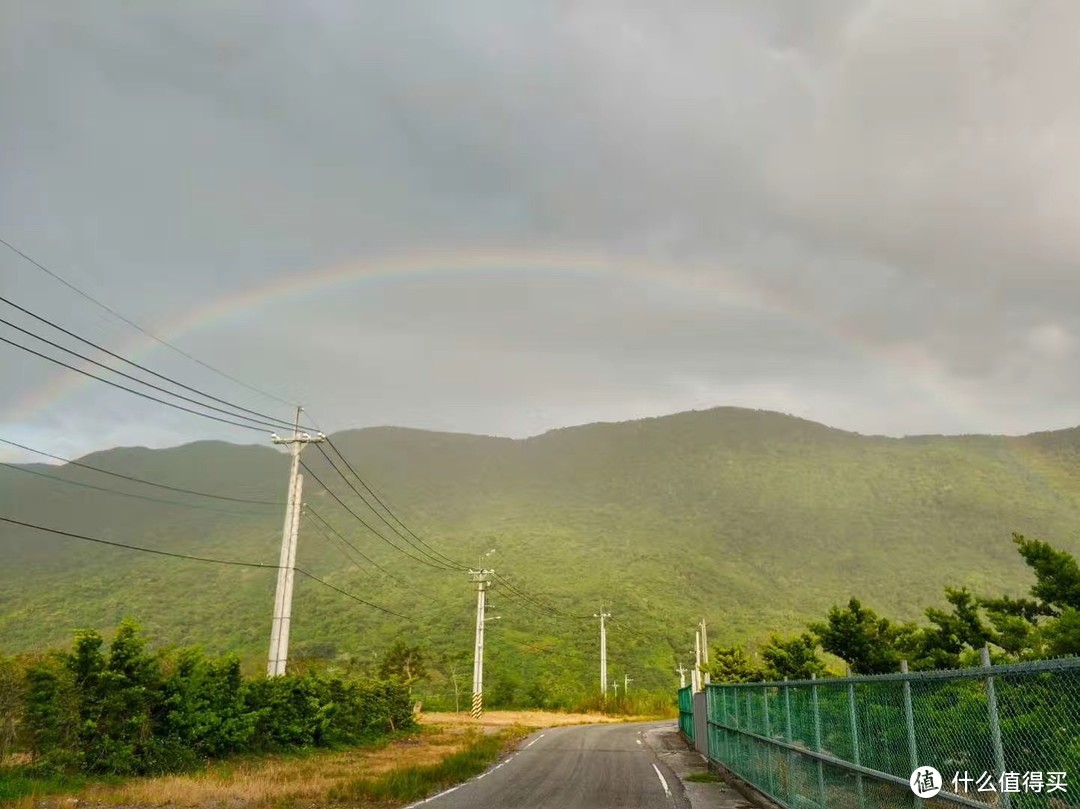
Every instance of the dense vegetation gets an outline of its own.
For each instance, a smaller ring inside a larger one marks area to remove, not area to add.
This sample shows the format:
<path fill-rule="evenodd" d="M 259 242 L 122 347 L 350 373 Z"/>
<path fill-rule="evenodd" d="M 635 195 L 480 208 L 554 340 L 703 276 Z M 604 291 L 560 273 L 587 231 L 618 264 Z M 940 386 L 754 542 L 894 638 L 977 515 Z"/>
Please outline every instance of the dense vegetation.
<path fill-rule="evenodd" d="M 1027 570 L 1008 539 L 1012 531 L 1053 538 L 1066 552 L 1080 552 L 1080 429 L 1015 438 L 987 436 L 890 438 L 861 436 L 775 413 L 725 408 L 639 421 L 570 428 L 523 440 L 381 428 L 336 434 L 333 441 L 413 530 L 442 552 L 468 565 L 494 547 L 485 563 L 562 612 L 553 616 L 496 585 L 489 599 L 497 622 L 488 626 L 485 681 L 488 706 L 572 707 L 595 695 L 599 628 L 591 616 L 603 606 L 616 617 L 609 624 L 609 677 L 637 692 L 671 693 L 678 664 L 692 662 L 694 625 L 704 615 L 715 643 L 754 647 L 771 632 L 792 633 L 856 593 L 872 593 L 874 608 L 903 622 L 919 619 L 924 604 L 951 611 L 943 587 L 1022 597 Z M 78 625 L 112 633 L 124 615 L 137 615 L 153 639 L 171 645 L 202 645 L 212 654 L 235 653 L 248 673 L 264 666 L 275 580 L 274 571 L 216 566 L 139 554 L 0 524 L 0 651 L 10 655 L 59 646 Z M 361 527 L 308 475 L 298 563 L 337 586 L 410 617 L 409 622 L 371 610 L 305 578 L 297 579 L 291 662 L 323 661 L 374 674 L 383 655 L 400 638 L 425 650 L 425 677 L 413 683 L 414 696 L 431 709 L 468 704 L 476 594 L 464 574 L 433 569 L 405 557 Z M 282 507 L 207 500 L 158 490 L 75 467 L 0 468 L 0 514 L 50 527 L 168 551 L 277 564 Z M 287 474 L 287 459 L 270 447 L 204 442 L 167 450 L 116 449 L 83 458 L 87 464 L 180 487 L 258 500 L 281 501 Z M 358 501 L 313 447 L 303 456 L 315 474 L 383 534 L 403 544 Z M 189 504 L 185 507 L 122 497 L 40 477 L 34 472 Z M 323 516 L 380 568 L 373 567 L 320 526 L 313 513 Z"/>
<path fill-rule="evenodd" d="M 235 754 L 357 744 L 414 726 L 408 686 L 396 681 L 359 680 L 324 671 L 272 678 L 243 678 L 236 657 L 211 658 L 194 649 L 150 653 L 137 625 L 124 620 L 105 651 L 103 637 L 95 631 L 78 631 L 72 651 L 0 660 L 0 761 L 14 749 L 30 753 L 29 773 L 38 777 L 71 772 L 118 775 L 151 774 L 188 770 L 215 759 Z"/>
<path fill-rule="evenodd" d="M 979 665 L 980 648 L 992 645 L 997 662 L 1017 662 L 1052 657 L 1080 655 L 1080 565 L 1074 557 L 1043 542 L 1015 534 L 1012 541 L 1036 578 L 1027 598 L 1015 598 L 1007 595 L 979 596 L 964 588 L 945 588 L 949 610 L 929 606 L 924 612 L 929 625 L 889 620 L 852 597 L 846 606 L 833 606 L 824 620 L 811 623 L 808 630 L 792 637 L 771 636 L 760 649 L 760 661 L 753 661 L 742 646 L 716 647 L 707 669 L 718 683 L 767 681 L 784 679 L 803 680 L 826 672 L 827 667 L 818 650 L 840 659 L 855 675 L 895 673 L 906 660 L 912 670 L 948 669 Z"/>

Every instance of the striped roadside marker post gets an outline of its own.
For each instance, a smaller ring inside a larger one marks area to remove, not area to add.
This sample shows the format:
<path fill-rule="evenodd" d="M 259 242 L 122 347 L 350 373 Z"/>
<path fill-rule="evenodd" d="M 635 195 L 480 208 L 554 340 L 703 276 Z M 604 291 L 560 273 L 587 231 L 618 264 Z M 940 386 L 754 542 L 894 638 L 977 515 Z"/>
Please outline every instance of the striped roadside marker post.
<path fill-rule="evenodd" d="M 482 717 L 483 713 L 483 704 L 482 693 L 474 693 L 472 696 L 472 703 L 471 714 L 473 718 L 478 719 Z"/>

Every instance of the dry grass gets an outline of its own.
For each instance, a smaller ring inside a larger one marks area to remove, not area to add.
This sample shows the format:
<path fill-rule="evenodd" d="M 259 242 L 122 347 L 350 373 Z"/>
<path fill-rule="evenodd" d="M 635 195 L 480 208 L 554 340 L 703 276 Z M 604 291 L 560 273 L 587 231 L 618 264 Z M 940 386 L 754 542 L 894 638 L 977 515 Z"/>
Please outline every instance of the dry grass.
<path fill-rule="evenodd" d="M 360 748 L 344 751 L 320 751 L 300 756 L 266 756 L 222 762 L 196 774 L 134 779 L 120 786 L 91 786 L 72 795 L 59 795 L 38 801 L 26 800 L 14 805 L 20 809 L 44 805 L 60 807 L 91 804 L 132 807 L 260 807 L 309 806 L 323 803 L 331 790 L 356 779 L 358 775 L 377 777 L 400 767 L 435 764 L 467 747 L 468 735 L 466 729 L 426 727 L 411 737 L 396 740 L 380 748 Z"/>
<path fill-rule="evenodd" d="M 646 721 L 655 717 L 633 717 L 586 713 L 566 713 L 535 711 L 492 711 L 484 713 L 480 720 L 473 719 L 468 713 L 423 713 L 418 717 L 423 725 L 475 727 L 488 731 L 517 725 L 526 727 L 541 728 L 569 725 L 612 723 L 620 723 L 634 721 Z"/>
<path fill-rule="evenodd" d="M 342 751 L 318 751 L 302 755 L 265 756 L 233 759 L 215 764 L 203 771 L 192 774 L 133 779 L 119 786 L 94 785 L 68 795 L 55 795 L 42 799 L 23 799 L 10 805 L 15 809 L 30 809 L 43 806 L 68 807 L 92 805 L 135 807 L 191 807 L 223 809 L 255 809 L 325 805 L 330 795 L 361 779 L 377 779 L 393 771 L 434 765 L 468 748 L 476 733 L 499 733 L 514 728 L 538 728 L 564 725 L 624 722 L 629 718 L 589 714 L 574 714 L 522 711 L 493 711 L 476 720 L 467 714 L 431 713 L 420 715 L 421 727 L 417 732 L 388 744 Z"/>

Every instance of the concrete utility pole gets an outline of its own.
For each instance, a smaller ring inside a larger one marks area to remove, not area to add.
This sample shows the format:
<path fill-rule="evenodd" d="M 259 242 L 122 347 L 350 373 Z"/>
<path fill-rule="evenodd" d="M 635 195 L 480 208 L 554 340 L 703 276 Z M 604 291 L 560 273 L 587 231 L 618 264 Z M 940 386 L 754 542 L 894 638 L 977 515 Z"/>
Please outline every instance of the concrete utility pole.
<path fill-rule="evenodd" d="M 628 695 L 629 687 L 629 683 L 634 681 L 630 678 L 629 678 L 627 674 L 624 674 L 624 697 Z"/>
<path fill-rule="evenodd" d="M 302 499 L 301 500 L 303 476 L 299 474 L 300 452 L 307 443 L 321 443 L 327 439 L 321 432 L 315 437 L 299 431 L 300 415 L 303 409 L 298 407 L 293 437 L 284 439 L 272 433 L 272 443 L 287 445 L 292 457 L 288 492 L 273 616 L 267 672 L 267 676 L 280 676 L 286 673 L 297 545 Z"/>
<path fill-rule="evenodd" d="M 482 568 L 475 570 L 469 570 L 470 581 L 477 583 L 477 602 L 476 633 L 474 654 L 473 683 L 471 714 L 474 718 L 481 718 L 483 711 L 483 663 L 484 641 L 485 606 L 486 588 L 494 571 Z"/>
<path fill-rule="evenodd" d="M 681 665 L 681 661 L 679 661 L 679 666 L 674 670 L 680 674 L 680 689 L 685 688 L 686 684 L 685 675 L 687 670 Z"/>
<path fill-rule="evenodd" d="M 618 688 L 619 686 L 618 681 L 613 679 L 612 682 L 612 686 L 614 690 L 615 695 L 615 699 L 617 700 L 618 694 Z"/>
<path fill-rule="evenodd" d="M 701 634 L 699 628 L 695 633 L 695 665 L 692 674 L 692 679 L 693 691 L 697 692 L 701 690 L 701 682 L 702 676 L 701 667 L 702 663 L 701 654 Z"/>
<path fill-rule="evenodd" d="M 700 624 L 701 630 L 702 664 L 707 668 L 709 661 L 709 651 L 707 637 L 706 621 L 703 617 Z M 704 672 L 704 683 L 708 685 L 711 681 L 711 674 L 707 671 Z"/>
<path fill-rule="evenodd" d="M 606 696 L 607 690 L 607 679 L 606 630 L 605 619 L 612 616 L 604 612 L 602 608 L 600 613 L 593 616 L 600 619 L 600 676 L 601 692 L 603 696 Z"/>

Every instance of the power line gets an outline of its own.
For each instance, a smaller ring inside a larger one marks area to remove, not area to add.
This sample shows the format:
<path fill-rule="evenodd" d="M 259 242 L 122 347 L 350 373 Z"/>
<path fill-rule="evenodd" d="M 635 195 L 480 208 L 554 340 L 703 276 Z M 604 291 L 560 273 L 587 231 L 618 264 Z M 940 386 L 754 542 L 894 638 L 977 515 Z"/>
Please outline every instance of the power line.
<path fill-rule="evenodd" d="M 264 428 L 223 418 L 194 410 L 185 406 L 163 400 L 151 395 L 133 389 L 91 373 L 27 347 L 14 342 L 4 337 L 0 337 L 0 342 L 3 342 L 53 363 L 64 367 L 83 375 L 149 400 L 219 422 L 255 431 L 264 432 Z"/>
<path fill-rule="evenodd" d="M 405 524 L 364 480 L 348 460 L 340 451 L 328 436 L 327 443 L 338 456 L 363 487 L 387 513 L 394 520 L 408 533 L 419 542 L 448 563 L 453 565 L 462 570 L 468 569 L 467 566 L 462 565 L 434 548 Z"/>
<path fill-rule="evenodd" d="M 259 516 L 254 512 L 249 512 L 221 508 L 195 503 L 164 499 L 130 492 L 125 492 L 81 481 L 69 479 L 5 462 L 0 462 L 0 465 L 17 472 L 28 474 L 56 482 L 77 486 L 120 496 L 156 503 L 244 516 Z"/>
<path fill-rule="evenodd" d="M 1 516 L 0 521 L 48 533 L 89 542 L 169 557 L 222 565 L 255 568 L 278 569 L 278 565 L 237 560 L 232 560 L 203 557 L 132 545 L 50 528 Z"/>
<path fill-rule="evenodd" d="M 463 566 L 458 565 L 451 560 L 445 560 L 417 545 L 383 517 L 347 477 L 322 447 L 317 446 L 324 458 L 352 491 L 373 513 L 403 541 L 421 554 L 427 557 L 433 562 L 461 570 L 468 569 Z"/>
<path fill-rule="evenodd" d="M 518 600 L 527 606 L 532 603 L 532 609 L 538 613 L 550 616 L 560 616 L 561 614 L 558 610 L 535 599 L 516 588 L 512 583 L 500 574 L 493 572 L 493 575 L 504 588 L 504 591 L 508 594 L 512 593 L 517 596 Z"/>
<path fill-rule="evenodd" d="M 120 361 L 162 380 L 216 402 L 227 405 L 232 408 L 276 423 L 286 427 L 293 427 L 292 423 L 278 419 L 268 414 L 241 406 L 186 384 L 129 359 L 67 329 L 52 321 L 25 308 L 0 295 L 0 301 L 17 310 L 62 333 Z"/>
<path fill-rule="evenodd" d="M 346 545 L 362 558 L 378 569 L 393 580 L 402 583 L 399 579 L 365 554 L 361 551 L 330 523 L 317 512 L 314 508 L 309 505 L 305 504 L 304 508 L 304 512 L 317 520 L 336 536 Z"/>
<path fill-rule="evenodd" d="M 272 428 L 291 427 L 294 425 L 276 419 L 269 421 L 248 416 L 206 403 L 185 395 L 175 392 L 156 384 L 119 370 L 25 329 L 0 317 L 0 322 L 30 337 L 48 345 L 136 383 L 141 384 L 165 394 L 199 406 L 237 418 L 245 419 L 253 423 Z M 137 392 L 127 388 L 123 388 L 132 392 Z"/>
<path fill-rule="evenodd" d="M 311 523 L 321 538 L 330 546 L 339 552 L 348 562 L 356 567 L 367 575 L 374 577 L 375 575 L 363 565 L 356 561 L 356 558 L 343 546 L 332 539 L 330 534 L 317 522 Z M 300 516 L 304 517 L 309 515 L 305 508 Z"/>
<path fill-rule="evenodd" d="M 374 528 L 345 503 L 335 492 L 324 484 L 305 462 L 301 460 L 300 465 L 322 489 L 332 496 L 344 509 L 373 534 L 399 552 L 420 563 L 439 570 L 455 570 L 445 565 L 434 564 L 427 559 L 415 556 L 408 551 L 398 546 Z"/>
<path fill-rule="evenodd" d="M 541 617 L 548 618 L 558 617 L 555 614 L 543 611 L 517 596 L 512 591 L 496 586 L 492 586 L 491 591 L 499 594 L 515 604 L 532 613 Z"/>
<path fill-rule="evenodd" d="M 226 372 L 219 369 L 203 361 L 150 332 L 141 326 L 77 287 L 54 272 L 1 237 L 0 243 L 54 279 L 94 304 L 143 334 L 176 353 L 218 375 L 254 392 L 283 404 L 292 405 L 292 402 L 249 384 Z"/>
<path fill-rule="evenodd" d="M 45 452 L 41 450 L 0 437 L 0 442 L 21 449 L 77 467 L 93 471 L 113 477 L 170 491 L 223 501 L 266 506 L 281 506 L 286 504 L 281 501 L 272 501 L 241 498 L 209 493 L 155 482 L 99 468 L 88 464 Z"/>
<path fill-rule="evenodd" d="M 0 521 L 11 524 L 60 536 L 103 545 L 168 557 L 200 562 L 231 566 L 280 570 L 280 565 L 203 557 L 132 545 L 50 528 L 1 516 Z M 322 579 L 299 567 L 293 567 L 296 572 L 360 603 L 385 613 L 411 621 L 411 617 L 398 613 L 367 601 Z"/>
<path fill-rule="evenodd" d="M 506 578 L 502 574 L 494 573 L 495 577 L 521 597 L 530 601 L 534 604 L 554 615 L 565 618 L 576 620 L 588 620 L 595 616 L 590 615 L 575 615 L 566 612 L 529 594 L 529 593 Z M 547 596 L 548 602 L 551 596 Z"/>

